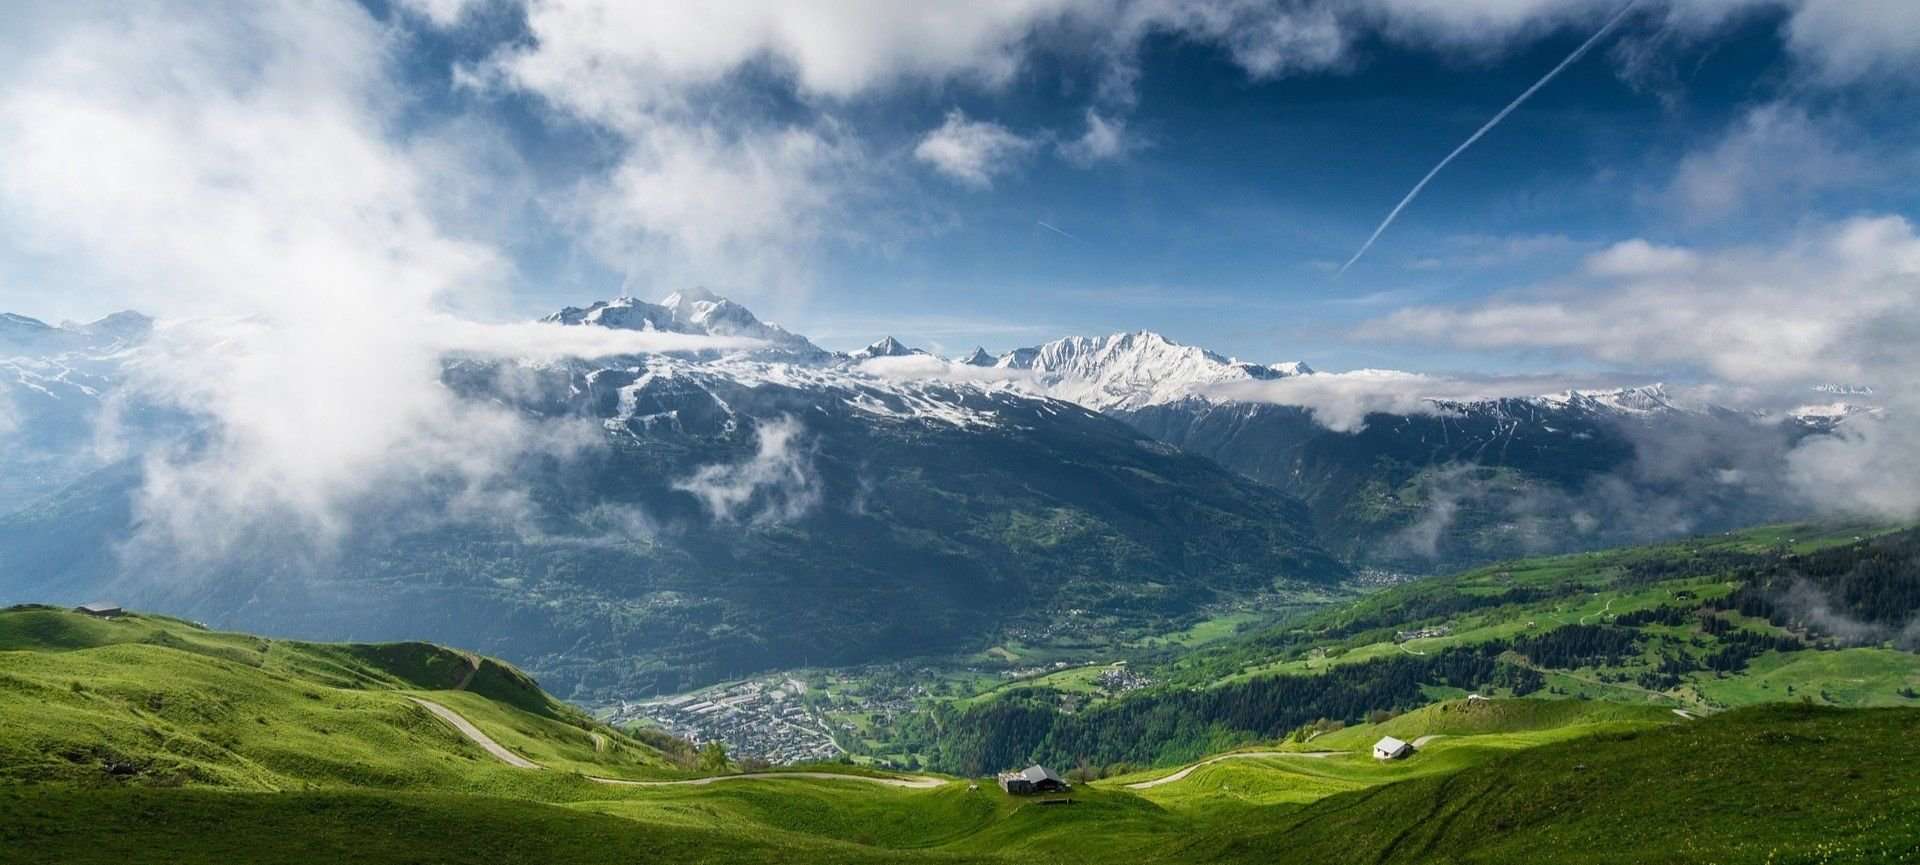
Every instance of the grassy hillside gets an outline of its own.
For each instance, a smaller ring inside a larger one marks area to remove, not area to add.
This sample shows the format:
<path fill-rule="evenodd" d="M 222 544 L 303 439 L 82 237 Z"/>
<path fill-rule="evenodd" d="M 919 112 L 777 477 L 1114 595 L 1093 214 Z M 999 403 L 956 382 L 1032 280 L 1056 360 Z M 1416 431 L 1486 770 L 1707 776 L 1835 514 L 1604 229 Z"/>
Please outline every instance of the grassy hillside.
<path fill-rule="evenodd" d="M 202 785 L 251 790 L 294 790 L 337 785 L 389 789 L 491 789 L 502 783 L 523 783 L 408 696 L 424 696 L 467 712 L 510 748 L 563 769 L 590 763 L 603 774 L 651 778 L 675 771 L 660 752 L 547 697 L 530 679 L 504 663 L 428 644 L 336 645 L 283 641 L 209 631 L 177 619 L 137 614 L 102 620 L 54 609 L 26 607 L 0 611 L 0 742 L 0 782 L 133 783 L 160 786 Z"/>
<path fill-rule="evenodd" d="M 1844 710 L 1794 706 L 1739 710 L 1709 719 L 1573 737 L 1537 747 L 1475 750 L 1465 736 L 1450 751 L 1441 738 L 1407 760 L 1386 765 L 1355 757 L 1276 765 L 1281 758 L 1217 763 L 1223 774 L 1194 773 L 1181 783 L 1138 793 L 1105 784 L 1074 791 L 1075 805 L 1052 807 L 955 782 L 934 790 L 898 790 L 841 781 L 740 781 L 706 786 L 602 789 L 605 797 L 554 804 L 522 798 L 346 788 L 281 793 L 77 784 L 0 785 L 0 845 L 14 861 L 76 863 L 385 863 L 878 862 L 1399 863 L 1674 863 L 1872 865 L 1920 860 L 1920 767 L 1885 755 L 1920 732 L 1920 711 Z"/>
<path fill-rule="evenodd" d="M 1459 772 L 1334 797 L 1257 828 L 1219 830 L 1187 851 L 1198 861 L 1336 861 L 1382 863 L 1623 863 L 1668 862 L 1765 863 L 1888 863 L 1920 861 L 1920 777 L 1911 761 L 1875 757 L 1875 749 L 1920 734 L 1920 712 L 1909 710 L 1838 710 L 1796 705 L 1744 709 L 1718 718 L 1646 732 L 1605 734 L 1515 753 Z"/>
<path fill-rule="evenodd" d="M 1069 805 L 1004 795 L 990 780 L 937 779 L 915 788 L 850 777 L 697 777 L 681 747 L 667 753 L 553 699 L 511 665 L 427 643 L 317 644 L 215 632 L 181 620 L 135 613 L 107 621 L 40 606 L 0 611 L 0 862 L 121 863 L 757 862 L 1368 863 L 1676 863 L 1846 865 L 1920 861 L 1920 768 L 1899 757 L 1920 732 L 1920 708 L 1833 708 L 1912 704 L 1920 668 L 1893 631 L 1879 645 L 1844 640 L 1794 616 L 1781 585 L 1828 592 L 1830 613 L 1902 622 L 1920 539 L 1911 532 L 1880 534 L 1791 528 L 1612 553 L 1530 560 L 1391 589 L 1296 625 L 1224 640 L 1153 671 L 1163 684 L 1068 715 L 1057 710 L 1046 687 L 1018 686 L 926 717 L 1000 761 L 1128 746 L 1157 764 L 1076 786 Z M 429 699 L 537 768 L 510 767 L 414 700 Z M 1383 734 L 1420 743 L 1408 759 L 1376 762 L 1367 750 Z"/>
<path fill-rule="evenodd" d="M 1920 706 L 1920 664 L 1910 623 L 1920 616 L 1920 531 L 1859 527 L 1778 526 L 1646 547 L 1515 561 L 1394 587 L 1302 621 L 1223 640 L 1146 669 L 1157 686 L 1075 711 L 1076 696 L 1038 682 L 1001 690 L 988 700 L 940 703 L 902 725 L 895 750 L 925 755 L 934 768 L 971 773 L 1034 760 L 1113 771 L 1116 764 L 1174 765 L 1211 752 L 1284 737 L 1307 725 L 1350 724 L 1469 693 L 1604 701 L 1705 714 L 1745 705 L 1803 699 L 1834 706 Z"/>

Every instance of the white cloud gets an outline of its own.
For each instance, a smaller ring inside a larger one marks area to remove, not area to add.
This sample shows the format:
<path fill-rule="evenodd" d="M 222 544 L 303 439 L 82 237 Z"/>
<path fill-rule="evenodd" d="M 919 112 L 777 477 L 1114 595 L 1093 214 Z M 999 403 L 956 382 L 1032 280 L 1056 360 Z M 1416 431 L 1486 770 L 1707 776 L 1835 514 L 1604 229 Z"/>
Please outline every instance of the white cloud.
<path fill-rule="evenodd" d="M 479 5 L 484 0 L 400 0 L 399 6 L 424 17 L 434 25 L 440 27 L 450 27 L 461 22 L 467 13 Z"/>
<path fill-rule="evenodd" d="M 628 150 L 609 177 L 590 179 L 555 209 L 579 222 L 601 260 L 663 286 L 705 283 L 745 286 L 750 292 L 805 288 L 805 266 L 819 244 L 853 228 L 854 199 L 864 182 L 864 156 L 858 143 L 838 126 L 724 129 L 708 125 L 664 121 L 631 131 Z"/>
<path fill-rule="evenodd" d="M 1128 132 L 1126 118 L 1117 116 L 1104 116 L 1092 107 L 1086 110 L 1086 130 L 1079 138 L 1060 143 L 1059 150 L 1070 162 L 1084 166 L 1122 158 L 1140 147 L 1140 141 Z"/>
<path fill-rule="evenodd" d="M 1356 432 L 1364 428 L 1368 414 L 1432 415 L 1449 413 L 1449 407 L 1435 401 L 1463 402 L 1563 392 L 1571 389 L 1590 390 L 1617 387 L 1623 383 L 1608 376 L 1582 375 L 1456 376 L 1379 369 L 1363 369 L 1344 372 L 1320 372 L 1277 379 L 1230 382 L 1206 387 L 1202 394 L 1219 399 L 1293 406 L 1309 410 L 1317 423 L 1337 432 Z"/>
<path fill-rule="evenodd" d="M 730 285 L 746 290 L 806 289 L 818 250 L 830 245 L 888 246 L 941 221 L 923 200 L 910 196 L 898 153 L 877 151 L 835 116 L 858 116 L 853 104 L 958 85 L 993 91 L 1010 87 L 1036 50 L 1069 45 L 1103 81 L 1083 133 L 1057 146 L 1061 157 L 1082 164 L 1123 156 L 1136 142 L 1125 127 L 1142 44 L 1166 36 L 1216 46 L 1253 78 L 1346 70 L 1362 59 L 1354 47 L 1375 36 L 1401 44 L 1474 54 L 1499 53 L 1564 28 L 1589 28 L 1619 7 L 1616 0 L 1412 0 L 999 0 L 929 9 L 924 4 L 839 0 L 798 4 L 765 0 L 700 5 L 583 0 L 523 0 L 529 37 L 501 47 L 491 60 L 458 70 L 460 81 L 535 95 L 565 115 L 604 128 L 623 152 L 610 168 L 547 202 L 591 240 L 590 251 L 632 280 Z M 1809 70 L 1907 68 L 1911 61 L 1883 4 L 1817 0 L 1673 0 L 1647 3 L 1640 14 L 1675 31 L 1709 35 L 1754 9 L 1785 8 L 1791 48 Z M 1048 136 L 1023 137 L 992 123 L 944 125 L 910 153 L 963 184 L 985 188 Z M 428 22 L 458 23 L 473 0 L 407 0 Z M 742 80 L 784 82 L 794 99 L 776 115 Z M 900 209 L 871 206 L 892 192 Z M 1844 81 L 1844 74 L 1820 72 L 1821 80 Z"/>
<path fill-rule="evenodd" d="M 932 355 L 906 355 L 866 359 L 857 366 L 859 372 L 881 379 L 913 381 L 925 380 L 959 382 L 1000 383 L 1029 383 L 1034 380 L 1031 371 L 1005 368 L 976 366 L 949 361 Z"/>
<path fill-rule="evenodd" d="M 1722 138 L 1709 147 L 1687 155 L 1679 164 L 1666 196 L 1695 219 L 1719 218 L 1759 202 L 1774 206 L 1792 205 L 1821 190 L 1857 185 L 1876 175 L 1871 159 L 1839 143 L 1849 137 L 1794 106 L 1774 102 L 1748 111 Z"/>
<path fill-rule="evenodd" d="M 964 184 L 979 188 L 991 187 L 993 176 L 1010 173 L 1022 158 L 1034 148 L 1034 142 L 992 122 L 970 120 L 960 109 L 953 109 L 946 116 L 942 125 L 926 133 L 914 150 L 915 157 L 945 175 Z"/>
<path fill-rule="evenodd" d="M 804 425 L 791 415 L 761 422 L 755 427 L 756 449 L 752 457 L 737 463 L 702 466 L 688 477 L 674 483 L 674 488 L 695 495 L 715 520 L 731 522 L 743 520 L 757 524 L 797 520 L 820 503 L 821 493 Z"/>
<path fill-rule="evenodd" d="M 1818 78 L 1826 83 L 1847 83 L 1880 74 L 1908 71 L 1920 60 L 1920 17 L 1909 0 L 1800 0 L 1786 27 L 1788 46 L 1816 71 Z"/>
<path fill-rule="evenodd" d="M 1899 216 L 1876 216 L 1811 226 L 1774 248 L 1682 249 L 1629 241 L 1595 257 L 1585 273 L 1539 290 L 1459 308 L 1410 308 L 1370 324 L 1362 332 L 1477 349 L 1542 349 L 1629 366 L 1685 366 L 1707 377 L 1705 388 L 1776 406 L 1806 400 L 1808 385 L 1834 382 L 1871 384 L 1888 410 L 1884 414 L 1849 417 L 1840 435 L 1810 438 L 1789 456 L 1789 479 L 1798 493 L 1825 510 L 1908 519 L 1920 509 L 1920 438 L 1911 433 L 1911 417 L 1920 413 L 1920 343 L 1920 237 L 1911 223 Z"/>
<path fill-rule="evenodd" d="M 218 555 L 262 523 L 277 522 L 322 545 L 353 528 L 353 515 L 369 500 L 434 484 L 462 491 L 468 501 L 512 498 L 501 486 L 514 458 L 533 451 L 565 452 L 585 442 L 574 427 L 540 425 L 500 407 L 462 401 L 439 383 L 443 353 L 536 353 L 566 346 L 603 350 L 641 347 L 587 334 L 539 334 L 554 344 L 543 349 L 527 327 L 489 328 L 449 317 L 446 309 L 484 305 L 511 269 L 492 244 L 450 230 L 434 204 L 462 164 L 444 143 L 396 137 L 394 118 L 405 102 L 388 65 L 398 36 L 352 3 L 264 4 L 146 3 L 92 19 L 44 17 L 16 37 L 0 91 L 0 215 L 9 243 L 43 257 L 80 281 L 103 285 L 118 301 L 180 320 L 157 330 L 120 392 L 203 416 L 209 428 L 198 449 L 150 454 L 137 516 L 146 540 L 194 555 Z"/>
<path fill-rule="evenodd" d="M 1912 350 L 1888 338 L 1920 310 L 1920 239 L 1904 217 L 1862 217 L 1805 230 L 1775 251 L 1744 248 L 1690 251 L 1627 243 L 1602 254 L 1590 279 L 1464 308 L 1411 307 L 1363 329 L 1373 336 L 1410 338 L 1473 348 L 1525 348 L 1564 351 L 1614 363 L 1646 365 L 1683 364 L 1729 380 L 1754 383 L 1884 380 L 1912 360 Z"/>
<path fill-rule="evenodd" d="M 1682 248 L 1657 245 L 1637 238 L 1617 243 L 1587 258 L 1584 265 L 1589 274 L 1606 277 L 1640 277 L 1679 273 L 1692 269 L 1698 262 L 1698 258 L 1692 251 Z"/>

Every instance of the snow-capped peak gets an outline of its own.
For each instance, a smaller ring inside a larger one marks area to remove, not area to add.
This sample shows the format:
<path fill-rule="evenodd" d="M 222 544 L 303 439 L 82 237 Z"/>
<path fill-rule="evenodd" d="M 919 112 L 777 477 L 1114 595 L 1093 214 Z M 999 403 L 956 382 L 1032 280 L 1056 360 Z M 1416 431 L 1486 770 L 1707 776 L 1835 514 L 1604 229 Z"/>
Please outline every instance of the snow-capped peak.
<path fill-rule="evenodd" d="M 857 361 L 881 357 L 895 357 L 928 354 L 922 350 L 908 347 L 891 336 L 887 336 L 854 353 L 851 357 Z"/>
<path fill-rule="evenodd" d="M 973 351 L 955 362 L 963 365 L 981 367 L 993 367 L 996 363 L 996 358 L 990 354 L 982 347 L 976 347 Z"/>
<path fill-rule="evenodd" d="M 1663 382 L 1649 385 L 1602 390 L 1571 390 L 1537 397 L 1538 401 L 1558 407 L 1643 414 L 1678 411 Z"/>
<path fill-rule="evenodd" d="M 1034 384 L 1048 395 L 1099 410 L 1128 409 L 1178 401 L 1199 395 L 1206 386 L 1233 381 L 1280 378 L 1312 372 L 1304 363 L 1267 365 L 1241 362 L 1200 348 L 1176 343 L 1155 332 L 1142 330 L 1099 337 L 1071 337 L 1007 353 L 994 362 L 996 367 L 1031 371 Z"/>
<path fill-rule="evenodd" d="M 736 336 L 762 340 L 770 346 L 758 353 L 777 355 L 792 360 L 818 362 L 832 356 L 802 337 L 775 325 L 762 322 L 743 306 L 702 288 L 694 288 L 671 294 L 658 304 L 623 296 L 610 301 L 598 301 L 584 308 L 568 307 L 541 320 L 566 325 L 592 325 L 635 330 L 657 330 L 716 336 Z"/>

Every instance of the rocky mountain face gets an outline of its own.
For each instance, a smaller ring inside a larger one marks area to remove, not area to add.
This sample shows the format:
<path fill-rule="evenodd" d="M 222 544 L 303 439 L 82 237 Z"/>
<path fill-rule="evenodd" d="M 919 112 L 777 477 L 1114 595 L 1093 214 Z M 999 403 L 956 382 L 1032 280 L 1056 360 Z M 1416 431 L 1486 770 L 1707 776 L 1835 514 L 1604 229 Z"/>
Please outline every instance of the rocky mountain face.
<path fill-rule="evenodd" d="M 1430 413 L 1370 415 L 1356 432 L 1330 431 L 1303 408 L 1217 399 L 1216 386 L 1319 374 L 1303 363 L 1250 364 L 1143 331 L 1074 339 L 943 362 L 888 336 L 855 353 L 831 352 L 712 293 L 687 291 L 654 303 L 623 297 L 547 316 L 551 324 L 753 338 L 753 350 L 539 361 L 449 359 L 441 380 L 450 391 L 544 421 L 590 427 L 596 445 L 574 455 L 530 455 L 512 469 L 518 510 L 511 519 L 447 518 L 461 492 L 432 487 L 361 514 L 354 531 L 324 557 L 292 552 L 269 533 L 236 560 L 186 564 L 130 559 L 131 494 L 144 480 L 138 459 L 103 465 L 96 456 L 6 472 L 16 508 L 0 508 L 0 597 L 79 601 L 105 594 L 221 624 L 326 638 L 432 638 L 518 659 L 563 691 L 635 694 L 781 665 L 851 663 L 982 647 L 999 635 L 1046 632 L 1068 618 L 1113 634 L 1164 624 L 1213 602 L 1293 584 L 1343 579 L 1352 566 L 1428 573 L 1521 553 L 1580 549 L 1795 515 L 1779 496 L 1781 455 L 1803 437 L 1829 431 L 1857 412 L 1855 388 L 1821 393 L 1830 403 L 1785 420 L 1678 403 L 1660 386 L 1464 402 L 1429 400 Z M 77 452 L 127 365 L 140 362 L 147 321 L 125 313 L 87 325 L 52 326 L 15 316 L 0 318 L 0 363 L 13 420 L 37 445 L 7 452 Z M 191 426 L 167 428 L 191 448 Z"/>
<path fill-rule="evenodd" d="M 162 560 L 125 546 L 136 518 L 128 503 L 144 480 L 139 460 L 115 462 L 0 520 L 0 597 L 71 602 L 106 597 L 215 623 L 323 638 L 425 638 L 520 660 L 560 693 L 609 695 L 668 690 L 771 667 L 865 662 L 985 647 L 1013 632 L 1045 633 L 1067 619 L 1115 636 L 1166 625 L 1211 603 L 1290 586 L 1343 580 L 1349 572 L 1314 541 L 1306 507 L 1289 495 L 1159 441 L 1088 407 L 992 382 L 893 381 L 863 373 L 857 356 L 831 354 L 719 297 L 681 294 L 657 304 L 624 299 L 560 311 L 555 324 L 756 336 L 765 347 L 722 355 L 642 355 L 556 361 L 449 360 L 441 379 L 451 391 L 548 422 L 591 426 L 598 443 L 573 455 L 535 454 L 513 466 L 514 513 L 461 519 L 461 489 L 415 491 L 371 501 L 343 539 L 319 555 L 270 527 L 220 561 Z M 884 340 L 870 354 L 892 357 L 912 350 Z"/>

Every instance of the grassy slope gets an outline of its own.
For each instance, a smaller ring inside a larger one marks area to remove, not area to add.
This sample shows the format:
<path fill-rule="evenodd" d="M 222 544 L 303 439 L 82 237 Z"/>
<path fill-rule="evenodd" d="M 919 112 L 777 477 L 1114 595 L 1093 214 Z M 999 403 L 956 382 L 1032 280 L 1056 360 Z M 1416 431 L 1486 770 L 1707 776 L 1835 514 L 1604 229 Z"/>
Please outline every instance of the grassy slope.
<path fill-rule="evenodd" d="M 1735 710 L 1701 722 L 1682 721 L 1664 708 L 1571 700 L 1448 702 L 1281 748 L 1359 752 L 1380 735 L 1442 735 L 1406 761 L 1382 764 L 1363 757 L 1230 759 L 1149 791 L 1126 791 L 1123 777 L 1075 790 L 1076 805 L 1052 808 L 958 781 L 930 791 L 800 779 L 730 781 L 704 786 L 606 787 L 573 774 L 669 776 L 659 754 L 552 701 L 513 669 L 426 644 L 336 647 L 213 633 L 181 621 L 139 615 L 108 623 L 50 610 L 0 610 L 0 851 L 46 862 L 501 862 L 862 862 L 903 861 L 1536 863 L 1541 862 L 1915 862 L 1920 850 L 1920 769 L 1895 757 L 1920 730 L 1920 710 L 1837 711 L 1795 706 Z M 420 694 L 455 708 L 502 742 L 558 771 L 513 770 L 498 764 L 405 698 Z M 1825 652 L 1831 686 L 1877 667 Z M 1756 677 L 1788 675 L 1755 664 Z M 611 742 L 599 751 L 588 728 Z"/>
<path fill-rule="evenodd" d="M 1602 624 L 1621 614 L 1665 605 L 1694 603 L 1676 599 L 1676 592 L 1689 592 L 1697 599 L 1723 597 L 1734 588 L 1727 575 L 1679 577 L 1634 584 L 1625 580 L 1635 564 L 1786 550 L 1802 554 L 1894 531 L 1882 526 L 1772 526 L 1640 547 L 1519 560 L 1398 586 L 1287 628 L 1312 632 L 1357 621 L 1395 622 L 1394 626 L 1366 628 L 1349 636 L 1317 642 L 1326 654 L 1296 650 L 1277 654 L 1258 648 L 1258 639 L 1230 640 L 1180 659 L 1159 673 L 1183 685 L 1227 682 L 1265 675 L 1314 673 L 1338 665 L 1407 653 L 1423 653 L 1540 633 L 1568 624 Z M 1650 691 L 1628 682 L 1601 682 L 1597 669 L 1545 671 L 1550 686 L 1600 699 L 1713 709 L 1793 699 L 1809 693 L 1824 703 L 1848 706 L 1915 705 L 1899 692 L 1920 685 L 1920 655 L 1873 647 L 1761 655 L 1746 674 L 1724 678 L 1702 670 L 1690 675 L 1685 686 L 1665 692 Z M 1405 615 L 1430 601 L 1455 595 L 1486 596 L 1527 589 L 1553 591 L 1555 596 L 1538 602 L 1489 607 L 1408 622 Z M 1699 656 L 1718 644 L 1696 627 L 1648 626 L 1641 631 L 1682 640 L 1700 638 L 1703 647 L 1686 651 Z M 1418 624 L 1449 626 L 1448 635 L 1394 643 L 1393 628 Z M 1728 613 L 1727 618 L 1748 629 L 1769 633 L 1780 631 L 1760 621 Z M 1653 645 L 1627 671 L 1650 668 L 1658 659 Z"/>
<path fill-rule="evenodd" d="M 0 849 L 31 852 L 42 861 L 72 863 L 147 861 L 198 863 L 345 861 L 367 862 L 892 862 L 951 861 L 1389 863 L 1892 863 L 1920 857 L 1920 766 L 1885 755 L 1920 732 L 1920 711 L 1840 710 L 1788 706 L 1737 710 L 1707 720 L 1587 737 L 1465 761 L 1456 771 L 1428 772 L 1420 761 L 1444 755 L 1442 740 L 1392 769 L 1408 780 L 1343 791 L 1311 803 L 1235 804 L 1229 795 L 1170 804 L 1108 788 L 1076 791 L 1077 805 L 1050 807 L 956 784 L 932 791 L 901 791 L 842 782 L 750 781 L 695 787 L 608 791 L 608 798 L 559 807 L 493 797 L 378 791 L 274 793 L 53 786 L 0 788 Z M 1316 769 L 1339 782 L 1367 766 Z"/>
<path fill-rule="evenodd" d="M 0 727 L 0 780 L 96 783 L 116 777 L 156 785 L 209 785 L 262 791 L 342 786 L 400 789 L 494 789 L 531 783 L 502 767 L 406 696 L 419 695 L 453 706 L 529 757 L 565 769 L 591 764 L 602 775 L 653 777 L 671 773 L 666 761 L 654 750 L 551 700 L 529 680 L 505 664 L 419 643 L 371 646 L 311 644 L 205 631 L 190 623 L 158 616 L 132 615 L 105 622 L 54 609 L 0 610 Z M 589 728 L 606 739 L 606 752 L 597 752 Z"/>
<path fill-rule="evenodd" d="M 1666 709 L 1570 700 L 1496 700 L 1443 702 L 1376 724 L 1363 724 L 1318 735 L 1308 742 L 1259 747 L 1250 751 L 1344 752 L 1336 756 L 1317 758 L 1279 757 L 1234 758 L 1199 767 L 1182 780 L 1140 791 L 1138 795 L 1166 807 L 1210 810 L 1285 803 L 1306 804 L 1337 794 L 1417 778 L 1447 774 L 1494 760 L 1512 751 L 1601 734 L 1643 730 L 1684 722 Z M 1408 741 L 1436 735 L 1413 759 L 1385 762 L 1373 760 L 1369 749 L 1380 737 L 1389 735 Z M 1100 787 L 1114 788 L 1171 774 L 1164 767 L 1098 781 Z"/>
<path fill-rule="evenodd" d="M 1707 721 L 1667 726 L 1657 731 L 1609 734 L 1533 749 L 1456 773 L 1335 797 L 1251 832 L 1218 831 L 1186 852 L 1196 861 L 1315 861 L 1316 854 L 1351 863 L 1633 863 L 1656 862 L 1785 863 L 1887 863 L 1920 861 L 1920 771 L 1920 766 L 1880 752 L 1920 733 L 1920 712 L 1909 710 L 1846 711 L 1797 706 L 1744 709 Z"/>

